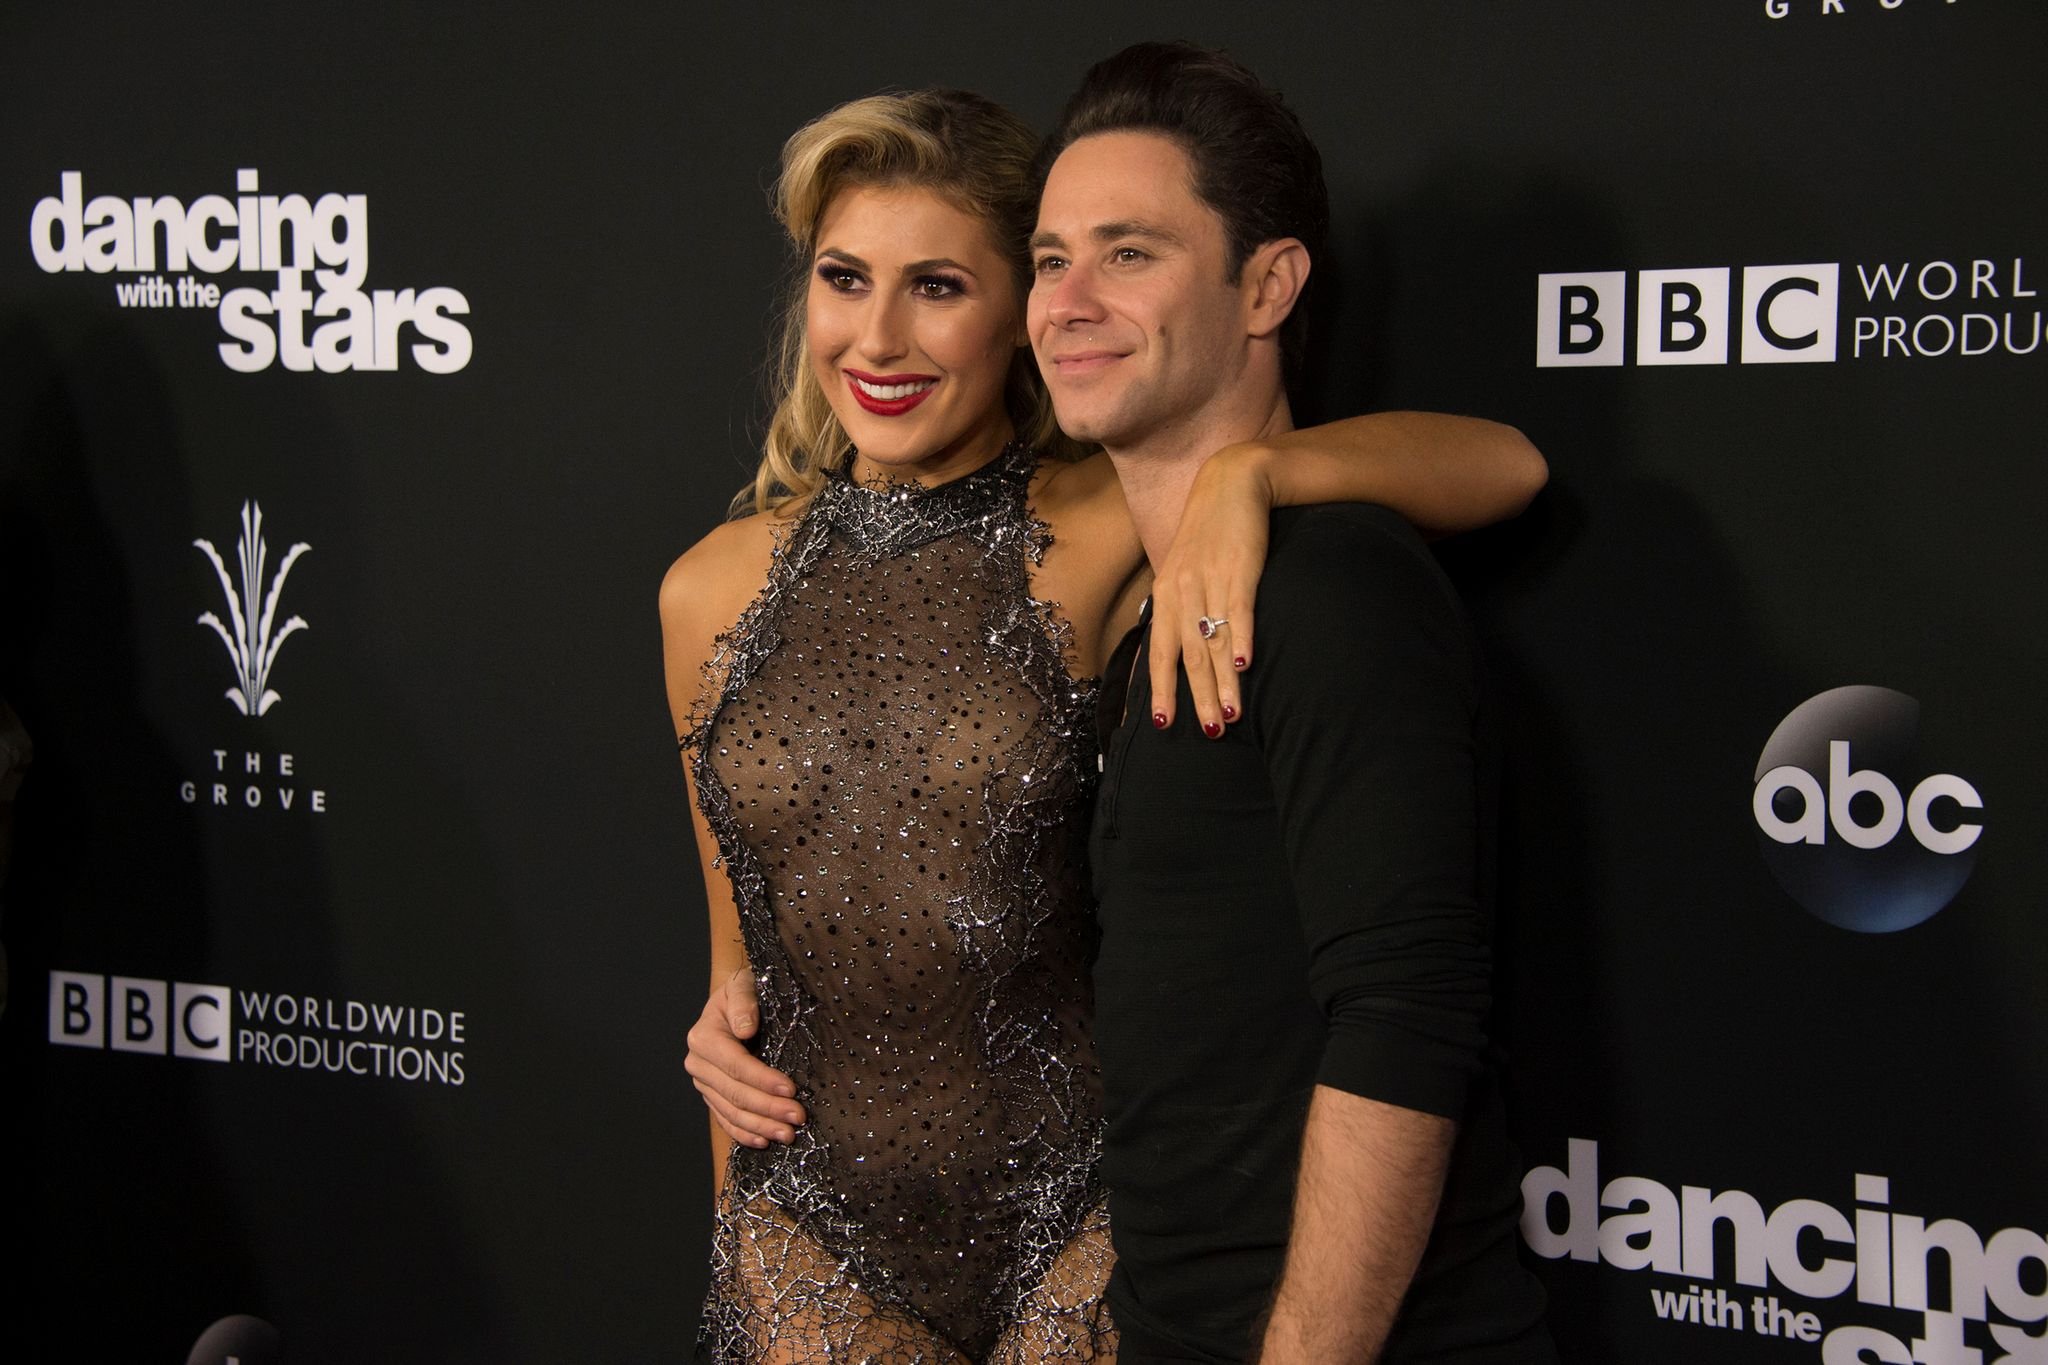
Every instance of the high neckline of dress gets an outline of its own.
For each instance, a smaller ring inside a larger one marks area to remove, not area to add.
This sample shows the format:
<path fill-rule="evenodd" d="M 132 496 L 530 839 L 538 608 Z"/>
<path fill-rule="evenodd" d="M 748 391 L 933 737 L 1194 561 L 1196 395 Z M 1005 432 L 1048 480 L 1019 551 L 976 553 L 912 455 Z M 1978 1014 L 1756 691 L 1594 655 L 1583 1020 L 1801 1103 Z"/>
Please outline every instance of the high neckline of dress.
<path fill-rule="evenodd" d="M 859 549 L 879 554 L 895 554 L 955 532 L 998 513 L 1015 500 L 1013 492 L 1026 484 L 1037 463 L 1037 453 L 1021 442 L 1012 441 L 986 463 L 941 484 L 857 482 L 843 472 L 830 472 L 817 497 L 816 510 Z"/>

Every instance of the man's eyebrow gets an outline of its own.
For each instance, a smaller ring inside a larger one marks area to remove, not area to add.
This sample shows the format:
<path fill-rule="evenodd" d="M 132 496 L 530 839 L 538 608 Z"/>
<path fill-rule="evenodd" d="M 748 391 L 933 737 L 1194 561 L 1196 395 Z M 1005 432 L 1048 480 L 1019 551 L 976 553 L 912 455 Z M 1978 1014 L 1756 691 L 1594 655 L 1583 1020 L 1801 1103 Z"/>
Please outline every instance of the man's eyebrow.
<path fill-rule="evenodd" d="M 1139 220 L 1119 220 L 1098 225 L 1091 230 L 1090 236 L 1098 242 L 1134 237 L 1176 247 L 1184 245 L 1182 238 L 1168 229 Z"/>
<path fill-rule="evenodd" d="M 1098 243 L 1121 239 L 1136 238 L 1174 247 L 1186 245 L 1180 236 L 1162 227 L 1139 220 L 1119 220 L 1099 224 L 1089 230 L 1089 237 Z M 1029 241 L 1030 250 L 1065 247 L 1065 241 L 1060 233 L 1042 231 L 1033 234 Z"/>

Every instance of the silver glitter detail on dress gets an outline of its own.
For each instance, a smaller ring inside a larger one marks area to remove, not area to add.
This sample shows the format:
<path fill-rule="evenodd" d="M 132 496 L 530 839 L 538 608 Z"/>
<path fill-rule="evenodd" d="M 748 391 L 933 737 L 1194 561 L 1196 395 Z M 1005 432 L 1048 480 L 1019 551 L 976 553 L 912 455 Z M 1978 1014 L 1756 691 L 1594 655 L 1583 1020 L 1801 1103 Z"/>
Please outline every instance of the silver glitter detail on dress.
<path fill-rule="evenodd" d="M 1073 681 L 1064 664 L 1069 627 L 1030 593 L 1030 572 L 1051 542 L 1026 500 L 1037 455 L 1014 445 L 981 469 L 933 489 L 828 482 L 780 545 L 766 585 L 712 659 L 706 693 L 717 700 L 685 736 L 698 794 L 731 883 L 761 1002 L 760 1057 L 791 1075 L 810 1117 L 792 1145 L 733 1149 L 718 1218 L 700 1351 L 715 1361 L 887 1363 L 1087 1361 L 1113 1353 L 1115 1335 L 1102 1300 L 1111 1258 L 1096 1166 L 1101 1126 L 1088 965 L 1094 927 L 1085 868 L 1087 809 L 1095 774 L 1094 683 Z"/>

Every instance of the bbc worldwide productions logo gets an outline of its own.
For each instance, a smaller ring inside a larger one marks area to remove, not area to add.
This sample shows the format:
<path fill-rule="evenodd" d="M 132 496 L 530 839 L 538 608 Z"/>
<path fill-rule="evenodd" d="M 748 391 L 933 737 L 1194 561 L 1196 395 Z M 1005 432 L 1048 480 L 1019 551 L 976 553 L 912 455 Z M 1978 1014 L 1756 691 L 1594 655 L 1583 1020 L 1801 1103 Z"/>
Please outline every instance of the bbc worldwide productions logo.
<path fill-rule="evenodd" d="M 1751 806 L 1765 863 L 1784 890 L 1808 912 L 1838 927 L 1866 933 L 1892 933 L 1928 920 L 1951 902 L 1972 874 L 1983 826 L 1984 802 L 1975 785 L 1956 774 L 1934 770 L 1919 753 L 1920 703 L 1904 693 L 1876 686 L 1846 686 L 1821 693 L 1798 706 L 1776 727 L 1757 762 Z"/>
<path fill-rule="evenodd" d="M 1834 363 L 1839 360 L 1972 359 L 1999 355 L 2026 356 L 2041 351 L 2045 319 L 2024 258 L 1896 260 L 1847 266 L 1836 262 L 1539 274 L 1535 364 L 1540 368 Z"/>
<path fill-rule="evenodd" d="M 459 1087 L 467 1083 L 465 1051 L 470 1023 L 465 1010 L 80 972 L 50 972 L 47 1041 L 59 1047 L 144 1054 L 308 1072 Z"/>
<path fill-rule="evenodd" d="M 224 1063 L 233 1060 L 233 993 L 225 986 L 53 971 L 50 978 L 49 1041 L 56 1045 L 162 1055 Z"/>

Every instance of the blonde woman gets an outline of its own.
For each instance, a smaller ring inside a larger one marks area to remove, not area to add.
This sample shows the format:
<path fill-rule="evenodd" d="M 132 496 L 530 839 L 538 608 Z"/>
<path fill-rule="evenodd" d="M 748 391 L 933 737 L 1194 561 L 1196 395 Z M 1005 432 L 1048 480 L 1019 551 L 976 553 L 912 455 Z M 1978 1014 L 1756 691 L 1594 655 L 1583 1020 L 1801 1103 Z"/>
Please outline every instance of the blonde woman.
<path fill-rule="evenodd" d="M 1109 461 L 1071 448 L 1057 431 L 1023 336 L 1035 138 L 1015 117 L 978 95 L 936 91 L 856 100 L 805 126 L 786 145 L 775 207 L 804 268 L 787 311 L 778 402 L 758 476 L 731 519 L 678 559 L 661 588 L 666 670 L 710 904 L 713 1002 L 692 1038 L 691 1068 L 713 1109 L 718 1225 L 702 1342 L 714 1360 L 939 1362 L 1113 1360 L 1116 1336 L 1100 1299 L 1111 1260 L 1096 1164 L 1100 1106 L 1090 1029 L 1086 816 L 1096 773 L 1094 681 L 1151 592 L 1167 620 L 1211 618 L 1214 638 L 1188 651 L 1201 726 L 1214 736 L 1238 714 L 1237 670 L 1253 665 L 1250 604 L 1270 505 L 1338 499 L 1383 501 L 1439 532 L 1483 524 L 1518 510 L 1544 478 L 1541 457 L 1506 427 L 1414 413 L 1361 418 L 1218 454 L 1191 499 L 1173 564 L 1153 584 Z M 724 1023 L 725 985 L 758 989 L 758 1060 Z"/>

